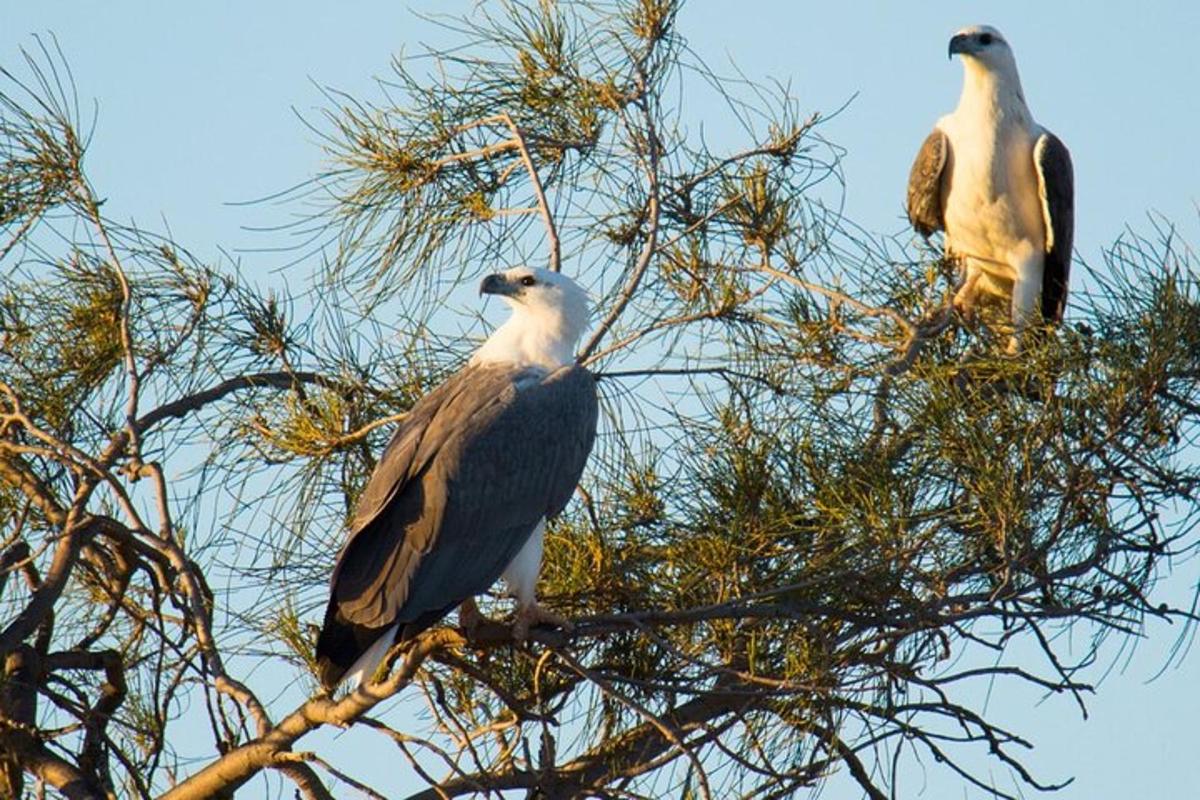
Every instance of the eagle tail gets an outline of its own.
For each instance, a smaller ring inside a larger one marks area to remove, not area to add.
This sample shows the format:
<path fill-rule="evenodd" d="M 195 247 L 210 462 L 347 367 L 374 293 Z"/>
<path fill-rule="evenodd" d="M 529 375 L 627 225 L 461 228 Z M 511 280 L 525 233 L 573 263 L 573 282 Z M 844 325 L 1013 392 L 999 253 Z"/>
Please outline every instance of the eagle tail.
<path fill-rule="evenodd" d="M 316 644 L 316 657 L 318 677 L 323 688 L 331 692 L 348 674 L 357 670 L 359 681 L 363 674 L 369 676 L 378 665 L 395 639 L 396 624 L 379 629 L 349 623 L 336 612 L 331 601 L 327 614 Z M 368 656 L 375 657 L 369 666 L 370 670 L 364 673 Z"/>
<path fill-rule="evenodd" d="M 385 630 L 355 661 L 345 672 L 343 679 L 347 688 L 352 691 L 372 676 L 396 640 L 396 636 L 400 623 L 396 623 Z"/>
<path fill-rule="evenodd" d="M 397 622 L 379 627 L 370 627 L 349 622 L 335 608 L 335 601 L 331 599 L 323 626 L 317 640 L 316 649 L 317 671 L 321 686 L 330 693 L 343 681 L 349 681 L 348 686 L 352 690 L 373 675 L 393 644 L 413 639 L 443 617 L 459 603 L 423 614 L 410 622 Z"/>

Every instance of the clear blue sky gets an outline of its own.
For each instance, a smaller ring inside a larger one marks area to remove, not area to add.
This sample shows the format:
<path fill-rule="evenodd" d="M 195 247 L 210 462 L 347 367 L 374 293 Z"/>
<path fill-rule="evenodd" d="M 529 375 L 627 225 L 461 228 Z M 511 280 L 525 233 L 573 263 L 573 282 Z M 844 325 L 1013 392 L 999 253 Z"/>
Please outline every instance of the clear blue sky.
<path fill-rule="evenodd" d="M 856 98 L 822 133 L 846 148 L 847 214 L 870 231 L 901 232 L 903 189 L 912 155 L 934 120 L 957 102 L 961 67 L 946 58 L 946 39 L 961 25 L 988 21 L 1003 30 L 1015 49 L 1032 113 L 1072 148 L 1078 190 L 1076 247 L 1092 264 L 1127 224 L 1144 230 L 1147 211 L 1161 211 L 1192 243 L 1200 243 L 1197 204 L 1200 199 L 1200 60 L 1194 38 L 1200 27 L 1200 3 L 982 2 L 861 3 L 695 0 L 678 21 L 692 48 L 720 73 L 732 61 L 751 78 L 774 78 L 791 84 L 805 111 L 830 111 Z M 243 228 L 283 222 L 284 208 L 228 205 L 276 192 L 320 170 L 323 155 L 292 109 L 313 117 L 324 102 L 313 82 L 371 97 L 371 76 L 385 74 L 391 55 L 445 39 L 401 4 L 381 2 L 283 3 L 23 2 L 7 1 L 0 26 L 0 65 L 18 66 L 18 46 L 32 44 L 30 33 L 54 31 L 74 69 L 81 97 L 99 100 L 99 117 L 88 168 L 112 215 L 157 230 L 165 219 L 177 239 L 202 258 L 217 260 L 221 248 L 241 255 L 243 271 L 261 283 L 273 282 L 284 257 L 251 251 L 280 244 L 279 239 Z M 1030 759 L 1045 779 L 1077 778 L 1059 797 L 1094 800 L 1200 796 L 1195 720 L 1200 718 L 1200 653 L 1148 684 L 1165 662 L 1176 632 L 1157 625 L 1129 662 L 1111 650 L 1092 677 L 1116 661 L 1084 723 L 1070 700 L 1055 697 L 1035 707 L 1038 695 L 997 684 L 987 701 L 992 712 L 1037 744 Z M 976 798 L 935 765 L 908 770 L 901 796 Z M 1197 575 L 1196 563 L 1187 563 L 1163 588 L 1176 602 L 1187 598 Z M 705 118 L 706 132 L 718 143 L 732 132 L 726 120 Z M 828 798 L 858 797 L 851 785 L 836 778 L 826 786 Z M 469 3 L 427 1 L 418 10 L 469 8 Z M 996 784 L 1013 789 L 1013 782 L 997 769 Z M 403 769 L 389 753 L 382 760 Z"/>

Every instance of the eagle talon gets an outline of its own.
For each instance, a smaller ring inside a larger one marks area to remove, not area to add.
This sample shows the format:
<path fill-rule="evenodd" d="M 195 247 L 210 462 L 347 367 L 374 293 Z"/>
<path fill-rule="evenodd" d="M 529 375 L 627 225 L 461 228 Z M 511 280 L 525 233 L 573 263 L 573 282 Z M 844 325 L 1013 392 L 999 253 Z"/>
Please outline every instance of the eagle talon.
<path fill-rule="evenodd" d="M 517 641 L 524 641 L 528 640 L 531 627 L 539 625 L 547 625 L 560 628 L 566 632 L 574 631 L 574 625 L 568 620 L 548 610 L 536 602 L 518 609 L 512 628 L 513 639 Z"/>
<path fill-rule="evenodd" d="M 952 301 L 953 308 L 968 325 L 973 325 L 976 319 L 975 299 L 976 287 L 979 280 L 979 273 L 968 274 L 957 288 Z"/>
<path fill-rule="evenodd" d="M 480 611 L 476 602 L 473 598 L 468 598 L 461 603 L 458 609 L 458 620 L 460 628 L 462 628 L 468 639 L 473 639 L 481 626 L 491 620 Z"/>
<path fill-rule="evenodd" d="M 968 325 L 973 325 L 976 317 L 974 303 L 962 302 L 956 298 L 953 303 L 954 312 Z"/>

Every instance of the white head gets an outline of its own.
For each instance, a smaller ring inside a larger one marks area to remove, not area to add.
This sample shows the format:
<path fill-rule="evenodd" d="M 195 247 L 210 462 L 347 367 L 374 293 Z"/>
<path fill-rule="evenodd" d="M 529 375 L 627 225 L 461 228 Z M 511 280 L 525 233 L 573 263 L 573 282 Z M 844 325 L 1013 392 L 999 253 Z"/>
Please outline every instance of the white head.
<path fill-rule="evenodd" d="M 480 294 L 499 295 L 514 310 L 510 319 L 493 333 L 471 360 L 476 363 L 507 362 L 535 364 L 551 369 L 571 363 L 580 339 L 587 327 L 589 318 L 589 303 L 587 294 L 572 280 L 561 274 L 544 269 L 521 266 L 485 277 L 480 286 Z"/>
<path fill-rule="evenodd" d="M 968 72 L 981 71 L 1015 83 L 1019 88 L 1019 79 L 1014 55 L 1008 42 L 996 28 L 986 25 L 978 25 L 965 28 L 957 32 L 949 41 L 948 56 L 960 55 Z"/>

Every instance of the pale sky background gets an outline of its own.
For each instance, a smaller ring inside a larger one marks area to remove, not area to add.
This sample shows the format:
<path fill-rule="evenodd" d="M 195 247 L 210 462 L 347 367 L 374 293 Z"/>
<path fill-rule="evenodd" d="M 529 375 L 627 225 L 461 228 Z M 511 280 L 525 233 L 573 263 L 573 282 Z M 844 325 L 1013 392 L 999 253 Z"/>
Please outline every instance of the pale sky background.
<path fill-rule="evenodd" d="M 1127 225 L 1147 232 L 1146 213 L 1161 212 L 1192 244 L 1200 244 L 1200 159 L 1195 156 L 1200 135 L 1200 3 L 1007 2 L 823 3 L 696 0 L 683 12 L 678 26 L 694 50 L 720 73 L 733 61 L 748 77 L 789 82 L 805 111 L 832 111 L 857 96 L 821 133 L 846 149 L 847 215 L 868 230 L 891 233 L 904 231 L 902 204 L 910 159 L 937 116 L 954 108 L 962 67 L 946 59 L 946 40 L 960 26 L 984 21 L 1000 27 L 1014 48 L 1033 115 L 1072 149 L 1078 185 L 1076 251 L 1092 265 Z M 243 272 L 261 284 L 273 283 L 286 256 L 254 251 L 282 242 L 244 228 L 279 223 L 280 208 L 232 206 L 291 186 L 322 168 L 322 152 L 293 109 L 312 118 L 325 104 L 314 82 L 373 99 L 372 75 L 385 75 L 392 54 L 446 41 L 444 35 L 411 13 L 471 7 L 466 3 L 305 2 L 241 3 L 66 2 L 1 0 L 0 5 L 0 65 L 20 68 L 18 47 L 32 45 L 31 33 L 53 31 L 74 70 L 81 99 L 97 98 L 100 112 L 87 168 L 112 217 L 158 231 L 166 220 L 175 238 L 203 260 L 219 261 L 220 249 L 241 254 Z M 1028 760 L 1048 782 L 1075 775 L 1076 782 L 1055 797 L 1081 800 L 1200 797 L 1196 720 L 1200 717 L 1200 651 L 1168 667 L 1178 631 L 1154 624 L 1130 659 L 1110 649 L 1089 678 L 1103 681 L 1084 723 L 1072 701 L 996 685 L 987 700 L 990 713 L 1037 745 Z M 900 797 L 982 798 L 932 763 L 906 772 Z M 1189 562 L 1163 586 L 1164 598 L 1186 603 L 1197 578 L 1197 562 Z M 728 119 L 704 119 L 710 143 L 732 142 Z M 825 798 L 858 798 L 861 792 L 837 777 L 827 784 Z M 378 757 L 400 771 L 408 768 L 382 746 Z M 998 767 L 992 772 L 998 787 L 1019 789 Z"/>

